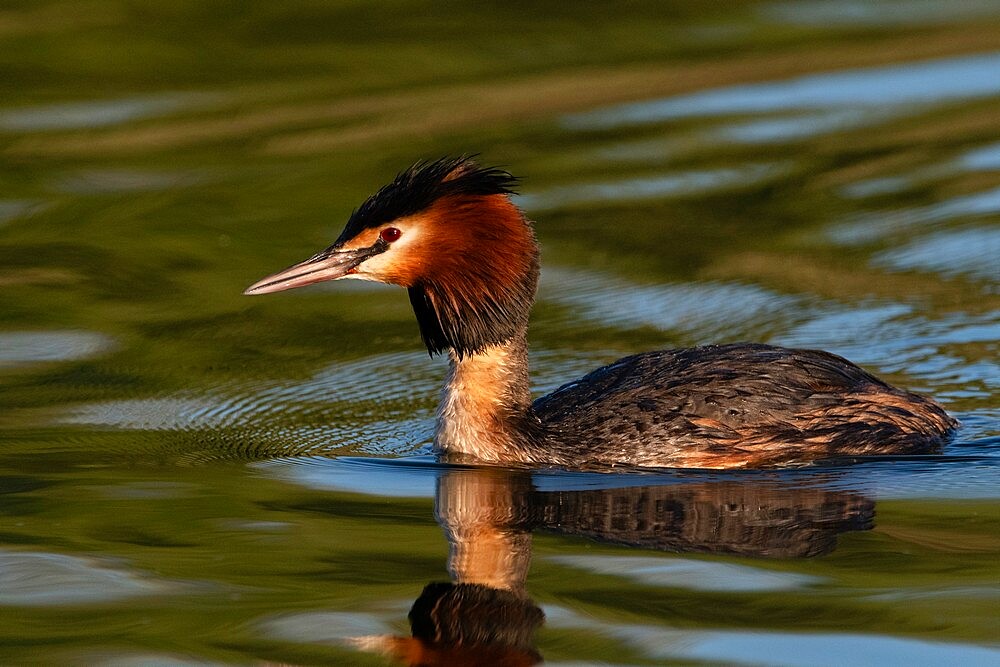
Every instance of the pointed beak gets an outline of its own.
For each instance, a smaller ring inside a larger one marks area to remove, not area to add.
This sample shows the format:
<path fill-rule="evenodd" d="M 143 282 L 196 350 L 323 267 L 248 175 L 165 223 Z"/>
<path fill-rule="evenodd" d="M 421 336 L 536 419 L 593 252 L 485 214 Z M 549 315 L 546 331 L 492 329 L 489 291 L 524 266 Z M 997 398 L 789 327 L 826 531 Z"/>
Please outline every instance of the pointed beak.
<path fill-rule="evenodd" d="M 306 260 L 264 278 L 250 286 L 244 291 L 244 295 L 254 295 L 271 293 L 304 286 L 324 281 L 336 280 L 351 274 L 363 261 L 388 249 L 387 242 L 379 240 L 373 246 L 352 250 L 338 250 L 335 245 Z"/>

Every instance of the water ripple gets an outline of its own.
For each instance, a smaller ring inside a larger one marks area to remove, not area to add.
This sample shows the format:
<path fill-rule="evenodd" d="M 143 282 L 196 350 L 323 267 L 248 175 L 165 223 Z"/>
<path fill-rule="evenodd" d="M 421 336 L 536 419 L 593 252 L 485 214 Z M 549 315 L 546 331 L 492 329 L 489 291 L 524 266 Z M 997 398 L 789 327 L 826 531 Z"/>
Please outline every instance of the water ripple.
<path fill-rule="evenodd" d="M 564 607 L 544 605 L 548 625 L 553 628 L 580 630 L 616 637 L 649 659 L 668 660 L 703 661 L 733 665 L 770 665 L 796 667 L 838 667 L 846 665 L 881 667 L 885 665 L 903 664 L 914 667 L 924 666 L 953 665 L 992 667 L 1000 662 L 1000 650 L 993 647 L 957 642 L 935 642 L 919 639 L 870 634 L 753 632 L 740 630 L 694 630 L 647 625 L 617 623 L 582 615 Z"/>
<path fill-rule="evenodd" d="M 975 227 L 967 229 L 944 231 L 911 241 L 901 246 L 876 254 L 872 260 L 873 265 L 898 270 L 912 270 L 933 271 L 949 277 L 962 274 L 991 281 L 1000 288 L 1000 227 Z"/>
<path fill-rule="evenodd" d="M 210 104 L 220 96 L 195 93 L 163 93 L 158 95 L 127 97 L 114 99 L 61 103 L 11 109 L 0 111 L 0 130 L 15 132 L 31 132 L 109 127 L 137 120 L 167 115 L 183 109 Z"/>
<path fill-rule="evenodd" d="M 540 491 L 580 491 L 651 486 L 717 483 L 733 483 L 773 489 L 812 488 L 849 492 L 879 499 L 921 498 L 994 499 L 1000 497 L 1000 448 L 986 439 L 972 443 L 950 446 L 946 455 L 863 457 L 825 462 L 797 469 L 711 471 L 684 469 L 641 469 L 598 472 L 544 468 L 530 470 L 532 485 Z M 439 476 L 461 471 L 463 467 L 439 463 L 431 456 L 386 459 L 343 456 L 338 458 L 303 458 L 263 461 L 253 464 L 261 473 L 313 489 L 343 491 L 368 495 L 400 497 L 434 497 Z"/>
<path fill-rule="evenodd" d="M 564 117 L 564 124 L 571 129 L 603 129 L 655 123 L 684 118 L 753 113 L 766 113 L 795 110 L 836 109 L 871 109 L 883 113 L 891 108 L 895 114 L 914 113 L 924 105 L 1000 95 L 1000 77 L 995 76 L 1000 67 L 1000 52 L 914 63 L 893 65 L 804 76 L 782 81 L 730 86 L 656 100 L 613 107 Z"/>
<path fill-rule="evenodd" d="M 832 26 L 870 26 L 933 25 L 962 22 L 978 18 L 987 18 L 1000 15 L 1000 8 L 994 0 L 964 0 L 960 3 L 942 3 L 937 0 L 881 0 L 877 3 L 866 0 L 800 0 L 795 2 L 779 2 L 762 6 L 759 11 L 764 17 L 787 23 L 828 28 Z"/>
<path fill-rule="evenodd" d="M 888 115 L 885 111 L 848 109 L 767 119 L 725 126 L 709 134 L 707 138 L 747 144 L 782 143 L 811 137 L 840 130 L 853 129 L 868 124 L 873 124 L 883 121 Z"/>
<path fill-rule="evenodd" d="M 109 567 L 90 559 L 53 553 L 0 551 L 0 605 L 18 605 L 31 606 L 76 604 L 111 601 L 134 596 L 166 592 L 167 588 L 164 584 L 141 578 L 137 574 L 120 569 Z"/>
<path fill-rule="evenodd" d="M 861 245 L 878 241 L 893 234 L 912 233 L 920 228 L 962 217 L 986 216 L 1000 213 L 1000 187 L 989 190 L 957 197 L 925 206 L 862 214 L 828 229 L 827 237 L 834 242 L 843 245 Z"/>
<path fill-rule="evenodd" d="M 386 621 L 370 613 L 356 612 L 312 611 L 274 617 L 260 622 L 260 626 L 265 636 L 284 641 L 329 644 L 350 644 L 349 640 L 357 636 L 386 635 L 390 634 L 394 628 Z"/>
<path fill-rule="evenodd" d="M 433 404 L 444 372 L 443 364 L 419 353 L 393 353 L 328 366 L 304 382 L 290 380 L 264 385 L 253 383 L 223 386 L 201 392 L 187 392 L 170 397 L 118 400 L 77 405 L 64 412 L 60 423 L 142 431 L 203 431 L 216 434 L 208 447 L 186 455 L 187 462 L 237 458 L 251 460 L 284 456 L 305 456 L 347 452 L 395 455 L 412 451 L 430 441 L 433 431 Z"/>
<path fill-rule="evenodd" d="M 890 303 L 831 310 L 823 312 L 775 337 L 773 342 L 786 346 L 825 349 L 845 357 L 861 365 L 875 368 L 882 372 L 905 372 L 913 376 L 962 385 L 971 390 L 976 387 L 979 396 L 990 396 L 990 388 L 1000 381 L 1000 365 L 987 359 L 972 362 L 941 349 L 948 346 L 975 343 L 991 343 L 1000 338 L 1000 318 L 997 313 L 974 315 L 959 312 L 932 321 L 914 314 L 910 306 Z"/>
<path fill-rule="evenodd" d="M 677 330 L 699 335 L 707 340 L 720 335 L 731 337 L 756 324 L 771 323 L 785 318 L 801 301 L 797 297 L 776 293 L 757 286 L 734 283 L 684 283 L 640 285 L 612 275 L 564 268 L 545 268 L 541 277 L 541 298 L 572 309 L 573 317 L 619 327 L 651 327 L 661 330 Z"/>
<path fill-rule="evenodd" d="M 863 179 L 843 186 L 839 191 L 845 197 L 856 199 L 900 193 L 924 183 L 929 183 L 952 177 L 956 174 L 984 172 L 988 172 L 1000 170 L 1000 143 L 992 143 L 965 152 L 941 162 L 922 166 L 900 174 Z M 981 204 L 977 198 L 966 202 L 972 214 L 976 214 L 980 207 L 984 206 L 989 214 L 989 198 Z"/>
<path fill-rule="evenodd" d="M 668 559 L 653 557 L 632 556 L 584 555 L 566 555 L 562 556 L 549 556 L 546 560 L 562 565 L 585 570 L 599 574 L 621 576 L 635 580 L 646 586 L 671 587 L 705 591 L 755 592 L 796 590 L 824 582 L 821 578 L 790 572 L 781 572 L 741 565 L 675 558 Z"/>
<path fill-rule="evenodd" d="M 962 155 L 955 161 L 957 166 L 964 170 L 971 171 L 989 171 L 1000 170 L 1000 142 L 992 143 L 970 151 Z"/>
<path fill-rule="evenodd" d="M 0 224 L 8 222 L 17 218 L 29 216 L 41 209 L 44 205 L 40 202 L 35 200 L 24 200 L 10 199 L 8 200 L 0 200 Z"/>
<path fill-rule="evenodd" d="M 683 172 L 605 182 L 594 182 L 554 187 L 546 190 L 518 195 L 515 200 L 525 210 L 536 212 L 587 204 L 622 201 L 636 201 L 705 194 L 755 186 L 778 177 L 788 172 L 790 165 L 782 163 L 747 164 L 736 167 Z"/>
<path fill-rule="evenodd" d="M 91 169 L 61 176 L 54 181 L 55 190 L 71 194 L 105 194 L 160 191 L 203 183 L 207 180 L 207 172 L 183 171 L 165 171 L 110 169 Z"/>
<path fill-rule="evenodd" d="M 63 331 L 12 331 L 0 332 L 0 368 L 36 363 L 78 360 L 96 356 L 110 351 L 115 345 L 115 341 L 110 337 L 101 333 L 77 330 Z"/>

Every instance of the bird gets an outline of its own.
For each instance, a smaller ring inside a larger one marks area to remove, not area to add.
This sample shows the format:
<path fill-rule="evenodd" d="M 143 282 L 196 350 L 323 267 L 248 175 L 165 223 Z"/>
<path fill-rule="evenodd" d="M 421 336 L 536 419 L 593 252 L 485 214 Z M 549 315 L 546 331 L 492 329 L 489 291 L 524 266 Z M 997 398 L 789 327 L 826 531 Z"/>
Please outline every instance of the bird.
<path fill-rule="evenodd" d="M 355 209 L 335 243 L 309 258 L 253 283 L 243 294 L 260 295 L 332 280 L 361 279 L 406 287 L 423 343 L 431 355 L 447 355 L 449 366 L 435 425 L 434 450 L 443 460 L 505 466 L 680 468 L 760 468 L 809 465 L 823 459 L 864 456 L 925 454 L 940 451 L 959 424 L 933 399 L 894 387 L 839 356 L 828 352 L 755 343 L 714 344 L 641 353 L 617 360 L 532 401 L 529 376 L 527 333 L 539 275 L 539 247 L 532 223 L 512 199 L 520 180 L 503 168 L 481 166 L 474 155 L 420 161 L 403 170 Z"/>

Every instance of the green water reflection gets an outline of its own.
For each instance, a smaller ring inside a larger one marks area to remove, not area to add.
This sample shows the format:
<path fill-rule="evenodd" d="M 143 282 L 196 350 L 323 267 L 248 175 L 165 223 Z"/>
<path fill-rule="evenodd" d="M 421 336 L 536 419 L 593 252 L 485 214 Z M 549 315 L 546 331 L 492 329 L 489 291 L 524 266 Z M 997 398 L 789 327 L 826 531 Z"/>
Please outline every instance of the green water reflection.
<path fill-rule="evenodd" d="M 547 617 L 528 647 L 552 663 L 677 664 L 995 664 L 998 659 L 1000 371 L 1000 158 L 996 111 L 1000 95 L 1000 5 L 966 2 L 960 11 L 919 1 L 766 3 L 510 4 L 488 8 L 462 3 L 136 3 L 114 0 L 7 2 L 0 13 L 0 657 L 4 664 L 386 664 L 385 639 L 412 637 L 406 614 L 428 582 L 486 580 L 538 605 Z M 843 354 L 895 383 L 936 395 L 964 424 L 942 457 L 843 464 L 795 474 L 598 476 L 449 469 L 412 455 L 426 454 L 443 364 L 423 354 L 406 296 L 388 288 L 339 284 L 261 300 L 239 296 L 252 280 L 328 244 L 363 197 L 415 159 L 470 152 L 525 177 L 519 202 L 536 221 L 545 267 L 530 334 L 535 388 L 541 393 L 623 354 L 661 347 L 744 340 L 823 348 Z M 494 547 L 461 560 L 461 544 Z"/>

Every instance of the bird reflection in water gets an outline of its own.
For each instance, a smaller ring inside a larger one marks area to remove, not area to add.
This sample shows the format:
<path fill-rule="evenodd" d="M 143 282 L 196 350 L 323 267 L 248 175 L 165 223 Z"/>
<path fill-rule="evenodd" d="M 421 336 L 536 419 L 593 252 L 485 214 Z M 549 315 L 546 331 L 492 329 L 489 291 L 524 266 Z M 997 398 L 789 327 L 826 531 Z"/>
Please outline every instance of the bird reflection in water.
<path fill-rule="evenodd" d="M 539 664 L 543 659 L 534 647 L 534 632 L 542 625 L 544 613 L 530 598 L 525 588 L 531 555 L 531 531 L 541 530 L 634 547 L 680 553 L 695 552 L 769 558 L 798 558 L 830 554 L 836 547 L 838 533 L 871 529 L 875 502 L 857 493 L 823 487 L 823 479 L 810 478 L 807 484 L 769 479 L 686 480 L 661 479 L 651 485 L 577 490 L 544 490 L 534 486 L 530 472 L 495 469 L 450 469 L 438 478 L 435 512 L 450 544 L 448 567 L 453 582 L 429 583 L 408 612 L 412 637 L 360 637 L 354 645 L 386 654 L 407 665 L 490 665 L 515 666 Z"/>

